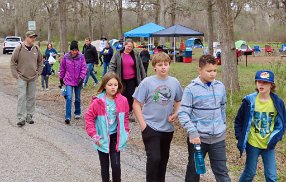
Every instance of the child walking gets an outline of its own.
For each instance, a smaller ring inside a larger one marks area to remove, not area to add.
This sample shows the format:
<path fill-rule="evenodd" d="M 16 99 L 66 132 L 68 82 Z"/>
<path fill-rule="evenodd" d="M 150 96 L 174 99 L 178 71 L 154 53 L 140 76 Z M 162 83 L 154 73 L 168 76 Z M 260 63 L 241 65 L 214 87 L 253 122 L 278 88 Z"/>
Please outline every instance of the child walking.
<path fill-rule="evenodd" d="M 285 130 L 285 123 L 286 115 L 284 102 L 274 93 L 275 89 L 274 74 L 268 70 L 259 70 L 255 76 L 256 92 L 245 96 L 235 119 L 235 135 L 238 142 L 237 146 L 240 152 L 241 157 L 245 149 L 246 152 L 246 161 L 244 170 L 239 180 L 241 182 L 251 182 L 256 174 L 257 164 L 259 155 L 261 155 L 264 167 L 265 180 L 268 182 L 273 181 L 278 181 L 276 169 L 275 150 L 276 145 L 283 137 Z"/>
<path fill-rule="evenodd" d="M 127 99 L 121 95 L 123 88 L 122 84 L 120 80 L 116 74 L 112 72 L 107 72 L 103 78 L 100 86 L 98 90 L 98 95 L 94 97 L 85 115 L 86 130 L 88 134 L 92 139 L 94 143 L 93 146 L 98 152 L 101 168 L 101 174 L 103 182 L 109 182 L 110 178 L 109 173 L 109 157 L 111 161 L 112 175 L 112 182 L 121 182 L 120 151 L 126 146 L 129 135 L 129 114 L 129 107 Z"/>
<path fill-rule="evenodd" d="M 212 170 L 217 182 L 226 182 L 231 181 L 228 174 L 228 170 L 226 164 L 226 146 L 225 142 L 226 126 L 226 94 L 225 87 L 222 82 L 215 80 L 217 73 L 217 63 L 214 57 L 210 55 L 202 55 L 199 60 L 199 69 L 198 67 L 199 76 L 195 79 L 186 87 L 184 91 L 178 116 L 182 126 L 187 130 L 188 138 L 187 136 L 188 151 L 189 155 L 187 169 L 185 179 L 186 182 L 198 182 L 200 179 L 200 175 L 196 174 L 194 158 L 194 144 L 200 144 L 203 152 L 204 157 L 208 153 Z"/>
<path fill-rule="evenodd" d="M 47 60 L 45 55 L 43 55 L 44 64 L 43 65 L 43 69 L 41 75 L 41 81 L 42 89 L 40 90 L 49 90 L 48 85 L 49 77 L 51 74 L 51 65 L 50 65 L 48 60 Z"/>
<path fill-rule="evenodd" d="M 166 53 L 159 53 L 154 55 L 152 61 L 152 65 L 154 68 L 156 74 L 146 78 L 141 82 L 133 95 L 134 101 L 133 105 L 134 113 L 138 121 L 141 128 L 143 140 L 147 157 L 146 172 L 146 182 L 154 182 L 156 181 L 161 182 L 165 181 L 166 168 L 168 163 L 170 146 L 173 136 L 174 129 L 173 122 L 175 122 L 177 118 L 177 114 L 183 91 L 178 80 L 175 78 L 168 75 L 171 59 Z"/>

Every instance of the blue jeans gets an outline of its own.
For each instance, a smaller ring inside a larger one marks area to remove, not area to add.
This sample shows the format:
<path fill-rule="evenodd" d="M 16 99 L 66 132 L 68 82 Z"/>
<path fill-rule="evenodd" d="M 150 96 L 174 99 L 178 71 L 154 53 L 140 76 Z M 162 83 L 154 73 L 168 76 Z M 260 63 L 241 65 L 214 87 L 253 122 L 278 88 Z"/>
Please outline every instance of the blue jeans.
<path fill-rule="evenodd" d="M 106 74 L 107 70 L 108 68 L 109 70 L 109 66 L 110 62 L 105 62 L 104 60 L 103 64 L 104 68 L 103 70 L 102 77 Z"/>
<path fill-rule="evenodd" d="M 81 103 L 80 98 L 81 90 L 81 86 L 66 86 L 66 112 L 65 119 L 69 119 L 70 121 L 71 117 L 72 101 L 73 90 L 74 90 L 75 96 L 75 103 L 74 101 L 75 110 L 74 114 L 76 115 L 80 115 L 81 113 Z"/>
<path fill-rule="evenodd" d="M 207 152 L 209 157 L 211 168 L 215 176 L 217 182 L 230 182 L 231 180 L 228 174 L 228 170 L 226 164 L 226 147 L 225 140 L 212 144 L 201 143 L 201 145 L 204 156 L 205 156 Z M 188 153 L 189 153 L 187 169 L 186 173 L 185 182 L 199 182 L 200 180 L 200 175 L 196 174 L 194 158 L 194 145 L 189 142 L 189 138 L 187 139 L 188 147 Z"/>
<path fill-rule="evenodd" d="M 88 70 L 84 81 L 85 86 L 87 83 L 90 75 L 91 75 L 95 83 L 98 83 L 98 81 L 94 72 L 94 65 L 91 63 L 87 64 L 87 66 Z"/>
<path fill-rule="evenodd" d="M 256 173 L 258 158 L 260 154 L 261 156 L 263 161 L 264 169 L 264 173 L 266 182 L 274 182 L 278 181 L 276 170 L 275 153 L 274 149 L 269 150 L 267 149 L 260 149 L 252 146 L 247 143 L 246 150 L 246 161 L 245 168 L 239 180 L 241 182 L 249 182 L 253 181 L 253 179 Z"/>

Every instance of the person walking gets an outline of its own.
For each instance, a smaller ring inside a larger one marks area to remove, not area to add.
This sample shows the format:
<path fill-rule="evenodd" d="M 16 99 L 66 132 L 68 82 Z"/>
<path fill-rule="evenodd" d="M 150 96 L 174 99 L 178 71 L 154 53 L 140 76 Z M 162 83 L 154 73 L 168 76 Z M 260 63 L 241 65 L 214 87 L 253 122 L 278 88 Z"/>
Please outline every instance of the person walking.
<path fill-rule="evenodd" d="M 70 124 L 71 118 L 72 100 L 73 94 L 73 90 L 75 94 L 75 103 L 74 101 L 75 110 L 74 115 L 75 113 L 75 119 L 79 119 L 81 116 L 81 100 L 80 98 L 82 85 L 86 75 L 87 69 L 85 60 L 84 55 L 79 52 L 78 44 L 77 41 L 72 41 L 70 45 L 70 52 L 64 55 L 64 56 L 61 61 L 60 68 L 60 77 L 59 75 L 60 82 L 60 86 L 61 88 L 64 84 L 66 88 L 66 105 L 65 122 L 66 124 Z"/>
<path fill-rule="evenodd" d="M 33 31 L 27 31 L 25 34 L 25 40 L 19 45 L 15 48 L 12 54 L 10 67 L 13 77 L 17 79 L 18 92 L 17 113 L 18 123 L 16 124 L 20 127 L 24 126 L 26 122 L 30 124 L 34 124 L 33 116 L 35 109 L 35 102 L 36 84 L 38 76 L 41 74 L 42 70 L 43 61 L 42 59 L 42 55 L 37 45 L 35 45 L 35 41 L 37 36 Z"/>
<path fill-rule="evenodd" d="M 42 90 L 41 88 L 42 92 L 44 90 L 48 91 L 46 90 L 49 90 L 48 86 L 49 84 L 48 85 L 49 79 L 50 74 L 51 76 L 51 64 L 50 66 L 48 59 L 47 61 L 45 54 L 43 57 L 44 62 L 43 67 L 43 69 L 41 75 L 41 80 Z"/>
<path fill-rule="evenodd" d="M 48 43 L 47 46 L 46 51 L 45 49 L 45 54 L 46 60 L 50 60 L 49 59 L 51 55 L 54 59 L 55 61 L 56 59 L 57 52 L 55 48 L 54 49 L 52 43 Z M 55 70 L 53 69 L 53 65 L 54 63 L 49 64 L 51 65 L 51 74 L 55 75 L 53 74 L 55 74 Z"/>
<path fill-rule="evenodd" d="M 103 64 L 102 56 L 103 56 L 102 52 L 105 47 L 106 47 L 107 39 L 105 36 L 102 36 L 100 41 L 98 53 L 99 55 L 100 66 L 104 65 Z"/>
<path fill-rule="evenodd" d="M 146 182 L 164 182 L 166 173 L 167 165 L 169 157 L 170 145 L 173 137 L 174 129 L 173 123 L 176 121 L 179 107 L 183 92 L 182 88 L 179 82 L 176 78 L 169 76 L 169 71 L 171 60 L 169 56 L 165 53 L 157 53 L 152 59 L 152 65 L 156 73 L 155 75 L 145 78 L 139 85 L 133 94 L 134 100 L 133 106 L 135 115 L 139 123 L 142 133 L 142 137 L 144 144 L 147 157 L 146 170 Z"/>
<path fill-rule="evenodd" d="M 139 54 L 143 64 L 146 75 L 147 77 L 147 73 L 150 59 L 150 54 L 148 50 L 147 51 L 147 46 L 145 45 L 144 44 L 143 49 L 140 53 L 141 54 Z"/>
<path fill-rule="evenodd" d="M 132 39 L 127 39 L 124 43 L 124 48 L 121 50 L 115 53 L 111 60 L 109 67 L 110 68 L 109 70 L 114 72 L 118 74 L 119 77 L 123 84 L 124 88 L 123 94 L 128 100 L 130 111 L 129 115 L 130 117 L 130 121 L 133 122 L 135 121 L 132 111 L 133 98 L 132 96 L 135 90 L 135 89 L 146 76 L 144 68 L 142 63 L 140 59 L 137 55 L 135 55 L 133 48 L 134 48 L 134 44 Z"/>
<path fill-rule="evenodd" d="M 83 83 L 83 87 L 85 87 L 87 85 L 90 74 L 91 75 L 94 81 L 94 85 L 97 85 L 98 83 L 98 81 L 95 74 L 94 69 L 94 65 L 98 65 L 98 54 L 96 49 L 95 46 L 91 45 L 91 40 L 90 38 L 86 38 L 85 41 L 85 45 L 83 46 L 83 50 L 82 52 L 84 55 L 86 63 L 86 65 L 88 69 L 86 76 Z"/>
<path fill-rule="evenodd" d="M 230 182 L 231 180 L 228 174 L 226 153 L 226 144 L 225 140 L 226 134 L 226 102 L 227 100 L 225 87 L 222 82 L 215 79 L 217 72 L 217 63 L 215 59 L 212 55 L 204 55 L 200 57 L 198 70 L 199 76 L 190 83 L 184 90 L 180 108 L 179 109 L 178 117 L 181 124 L 186 130 L 188 135 L 187 139 L 188 151 L 189 154 L 187 168 L 185 179 L 186 182 L 200 182 L 200 175 L 196 173 L 194 155 L 195 150 L 194 146 L 200 144 L 204 157 L 208 153 L 212 170 L 215 176 L 216 181 L 221 182 Z"/>
<path fill-rule="evenodd" d="M 129 107 L 127 99 L 123 96 L 121 94 L 123 87 L 120 80 L 116 74 L 112 72 L 108 72 L 103 78 L 100 86 L 98 90 L 98 95 L 94 97 L 85 115 L 86 130 L 88 134 L 92 139 L 94 143 L 94 148 L 98 151 L 101 169 L 102 182 L 110 182 L 109 171 L 109 158 L 111 162 L 112 174 L 112 182 L 121 182 L 120 151 L 126 147 L 129 136 L 129 122 L 128 117 Z"/>
<path fill-rule="evenodd" d="M 103 63 L 104 69 L 102 74 L 102 78 L 104 76 L 109 68 L 110 61 L 113 55 L 113 48 L 109 45 L 111 44 L 107 42 L 105 47 L 102 51 L 101 53 L 103 56 Z"/>
<path fill-rule="evenodd" d="M 234 126 L 236 139 L 238 140 L 237 146 L 240 152 L 240 157 L 246 150 L 246 161 L 244 170 L 240 177 L 239 182 L 252 182 L 256 174 L 258 158 L 261 155 L 264 167 L 265 182 L 277 182 L 278 180 L 277 172 L 276 168 L 275 149 L 276 144 L 281 140 L 285 132 L 286 122 L 286 114 L 284 101 L 276 94 L 274 93 L 276 88 L 274 80 L 274 72 L 267 70 L 260 70 L 256 72 L 255 78 L 256 92 L 245 96 L 239 109 L 236 117 Z"/>

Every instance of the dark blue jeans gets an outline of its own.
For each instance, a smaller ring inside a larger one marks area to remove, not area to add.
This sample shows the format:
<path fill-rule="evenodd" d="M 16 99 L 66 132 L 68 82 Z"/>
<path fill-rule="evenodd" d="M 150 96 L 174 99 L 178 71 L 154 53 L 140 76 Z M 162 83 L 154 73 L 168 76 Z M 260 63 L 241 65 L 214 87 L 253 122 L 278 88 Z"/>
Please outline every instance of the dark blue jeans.
<path fill-rule="evenodd" d="M 103 64 L 104 68 L 103 70 L 102 77 L 106 74 L 107 70 L 108 68 L 109 70 L 109 66 L 110 62 L 105 62 L 104 60 Z"/>
<path fill-rule="evenodd" d="M 112 175 L 112 181 L 115 182 L 120 182 L 121 180 L 121 175 L 120 156 L 120 152 L 115 151 L 116 147 L 117 137 L 117 133 L 114 134 L 110 135 L 110 142 L 109 153 L 104 153 L 100 151 L 98 151 L 101 168 L 101 172 L 102 182 L 109 182 L 110 178 L 109 171 L 109 157 L 111 161 Z"/>
<path fill-rule="evenodd" d="M 81 90 L 81 86 L 66 86 L 66 114 L 65 119 L 71 119 L 72 102 L 73 91 L 74 89 L 75 97 L 75 103 L 74 101 L 75 110 L 74 114 L 76 115 L 80 115 L 81 113 L 81 102 L 80 98 Z"/>
<path fill-rule="evenodd" d="M 264 169 L 264 173 L 266 182 L 277 182 L 278 180 L 277 176 L 276 167 L 275 153 L 274 149 L 270 150 L 264 149 L 260 149 L 252 146 L 247 143 L 246 150 L 246 162 L 244 170 L 241 176 L 239 181 L 242 182 L 252 182 L 254 177 L 256 173 L 258 158 L 260 154 L 261 156 L 263 161 Z"/>
<path fill-rule="evenodd" d="M 152 128 L 147 125 L 147 126 L 142 133 L 142 136 L 144 144 L 147 157 L 146 172 L 146 182 L 165 182 L 165 177 L 167 165 L 169 157 L 169 154 L 170 146 L 173 136 L 173 132 L 161 132 L 153 130 Z"/>
<path fill-rule="evenodd" d="M 215 176 L 217 182 L 230 182 L 231 180 L 228 174 L 228 170 L 226 164 L 226 147 L 225 140 L 220 142 L 212 144 L 201 143 L 201 145 L 204 156 L 208 153 L 212 170 Z M 200 175 L 196 174 L 194 158 L 194 145 L 189 142 L 189 138 L 187 138 L 188 148 L 189 155 L 188 160 L 187 170 L 185 180 L 187 182 L 199 182 L 200 180 Z"/>
<path fill-rule="evenodd" d="M 84 82 L 85 86 L 87 83 L 90 75 L 91 75 L 95 83 L 98 83 L 98 81 L 94 72 L 94 65 L 92 63 L 88 63 L 90 64 L 87 64 L 87 68 L 88 68 L 86 76 Z"/>

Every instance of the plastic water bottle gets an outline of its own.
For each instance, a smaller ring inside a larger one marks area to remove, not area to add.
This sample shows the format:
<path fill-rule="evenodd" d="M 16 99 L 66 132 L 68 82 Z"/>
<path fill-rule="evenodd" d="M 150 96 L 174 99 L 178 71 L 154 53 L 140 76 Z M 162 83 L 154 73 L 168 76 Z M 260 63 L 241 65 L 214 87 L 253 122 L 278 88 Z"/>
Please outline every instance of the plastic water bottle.
<path fill-rule="evenodd" d="M 194 153 L 194 157 L 196 172 L 198 174 L 205 174 L 206 172 L 205 164 L 204 159 L 203 153 L 201 147 L 201 145 L 197 144 L 195 144 L 194 147 L 195 151 Z"/>

